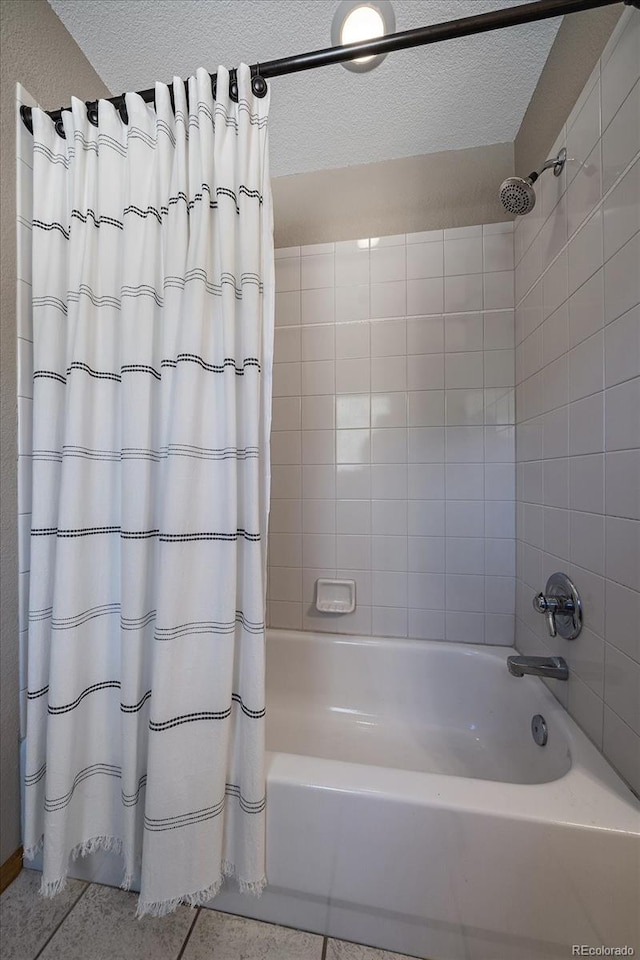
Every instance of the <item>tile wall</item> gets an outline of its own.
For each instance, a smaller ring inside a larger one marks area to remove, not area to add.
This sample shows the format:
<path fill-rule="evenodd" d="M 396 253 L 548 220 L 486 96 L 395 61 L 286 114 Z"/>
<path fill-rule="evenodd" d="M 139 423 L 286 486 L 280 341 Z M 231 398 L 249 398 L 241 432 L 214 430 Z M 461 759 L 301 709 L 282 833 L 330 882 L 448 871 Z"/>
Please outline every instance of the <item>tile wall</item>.
<path fill-rule="evenodd" d="M 518 222 L 515 230 L 517 470 L 517 646 L 523 654 L 563 654 L 570 666 L 570 682 L 550 684 L 560 700 L 613 765 L 640 793 L 640 248 L 640 10 L 625 13 L 554 146 L 566 145 L 570 159 L 560 179 L 544 174 L 537 209 Z M 575 642 L 551 639 L 545 631 L 544 618 L 533 611 L 530 600 L 557 568 L 572 576 L 585 602 L 585 629 Z"/>
<path fill-rule="evenodd" d="M 283 249 L 276 253 L 276 324 L 272 447 L 272 492 L 269 547 L 268 615 L 271 626 L 393 636 L 507 644 L 513 643 L 515 554 L 513 223 L 507 223 Z M 315 580 L 324 576 L 355 579 L 358 609 L 351 615 L 318 614 L 314 609 Z"/>

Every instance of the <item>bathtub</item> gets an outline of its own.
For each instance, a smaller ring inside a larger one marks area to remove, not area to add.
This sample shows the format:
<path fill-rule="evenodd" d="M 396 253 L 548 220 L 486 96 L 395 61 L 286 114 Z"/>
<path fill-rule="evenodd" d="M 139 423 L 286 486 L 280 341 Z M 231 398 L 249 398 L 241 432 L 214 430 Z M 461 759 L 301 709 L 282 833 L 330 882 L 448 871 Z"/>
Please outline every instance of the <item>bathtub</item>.
<path fill-rule="evenodd" d="M 511 648 L 271 630 L 267 642 L 267 888 L 260 900 L 224 890 L 210 907 L 432 960 L 567 960 L 574 944 L 640 947 L 640 804 L 539 679 L 510 677 L 505 664 Z M 73 875 L 118 885 L 122 864 L 111 855 L 97 854 L 73 865 Z M 547 746 L 537 746 L 530 733 L 531 718 L 541 712 L 549 730 Z"/>
<path fill-rule="evenodd" d="M 510 677 L 505 662 L 512 649 L 409 640 L 352 637 L 278 630 L 270 632 L 267 645 L 268 761 L 267 856 L 269 886 L 260 901 L 224 891 L 211 906 L 431 960 L 538 960 L 570 957 L 572 944 L 640 947 L 640 804 L 539 679 Z M 531 718 L 541 712 L 549 730 L 547 746 L 537 746 L 531 734 Z"/>

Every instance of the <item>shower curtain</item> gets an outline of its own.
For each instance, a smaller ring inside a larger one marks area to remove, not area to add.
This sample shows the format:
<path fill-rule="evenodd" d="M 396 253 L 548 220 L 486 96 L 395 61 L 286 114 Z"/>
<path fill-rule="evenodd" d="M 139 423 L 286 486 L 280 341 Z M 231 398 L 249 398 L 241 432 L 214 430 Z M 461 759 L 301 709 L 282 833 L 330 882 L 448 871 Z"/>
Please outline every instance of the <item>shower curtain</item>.
<path fill-rule="evenodd" d="M 264 666 L 265 551 L 269 493 L 269 451 L 274 285 L 272 212 L 268 160 L 268 99 L 252 95 L 249 67 L 239 67 L 237 103 L 229 96 L 229 71 L 219 68 L 216 94 L 204 69 L 187 83 L 157 84 L 155 110 L 134 93 L 126 95 L 127 124 L 109 102 L 100 102 L 98 127 L 88 122 L 85 104 L 76 100 L 64 117 L 64 140 L 44 113 L 34 109 L 33 315 L 34 323 L 33 504 L 29 611 L 25 855 L 30 859 L 43 849 L 42 893 L 52 895 L 64 886 L 69 858 L 103 849 L 122 853 L 125 889 L 142 871 L 138 914 L 164 915 L 182 902 L 197 905 L 217 894 L 224 876 L 235 876 L 242 890 L 259 893 L 265 883 Z"/>

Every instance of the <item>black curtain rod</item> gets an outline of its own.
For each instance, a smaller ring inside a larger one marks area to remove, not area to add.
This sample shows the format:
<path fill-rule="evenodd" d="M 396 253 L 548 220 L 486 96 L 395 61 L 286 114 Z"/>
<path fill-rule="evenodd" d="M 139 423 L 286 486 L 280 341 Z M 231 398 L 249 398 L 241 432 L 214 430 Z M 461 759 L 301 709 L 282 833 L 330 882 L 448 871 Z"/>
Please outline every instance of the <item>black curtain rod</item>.
<path fill-rule="evenodd" d="M 267 90 L 266 79 L 352 60 L 357 57 L 376 55 L 462 37 L 619 3 L 621 0 L 536 0 L 516 7 L 511 7 L 387 35 L 374 40 L 332 47 L 257 64 L 250 66 L 254 96 L 263 97 Z M 127 122 L 125 94 L 107 99 L 120 111 L 123 121 Z M 47 112 L 54 122 L 58 133 L 63 136 L 62 112 L 64 108 Z M 98 121 L 98 101 L 86 102 L 89 120 L 96 125 Z M 21 106 L 20 114 L 27 128 L 32 132 L 31 107 Z M 236 70 L 230 70 L 230 97 L 237 100 L 237 87 Z M 147 103 L 154 102 L 155 88 L 139 91 L 139 96 Z M 640 8 L 640 0 L 622 0 L 625 4 Z M 212 84 L 215 90 L 216 74 L 211 74 Z M 169 90 L 173 100 L 173 92 L 170 85 Z"/>

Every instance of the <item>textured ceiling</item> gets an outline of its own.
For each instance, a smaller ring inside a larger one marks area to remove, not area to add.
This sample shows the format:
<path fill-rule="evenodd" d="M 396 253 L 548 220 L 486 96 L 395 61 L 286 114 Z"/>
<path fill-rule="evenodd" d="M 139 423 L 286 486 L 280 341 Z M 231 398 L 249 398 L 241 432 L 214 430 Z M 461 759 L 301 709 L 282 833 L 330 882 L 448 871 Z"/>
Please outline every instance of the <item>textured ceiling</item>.
<path fill-rule="evenodd" d="M 271 80 L 270 145 L 272 174 L 276 176 L 510 141 L 514 139 L 560 23 L 559 18 L 394 53 L 370 73 L 357 74 L 338 65 Z M 155 81 L 190 76 L 200 65 L 213 72 L 221 62 L 227 66 L 273 59 L 329 46 L 331 18 L 339 0 L 49 0 L 51 5 L 113 94 L 151 87 Z M 514 5 L 525 0 L 393 0 L 398 31 Z"/>

